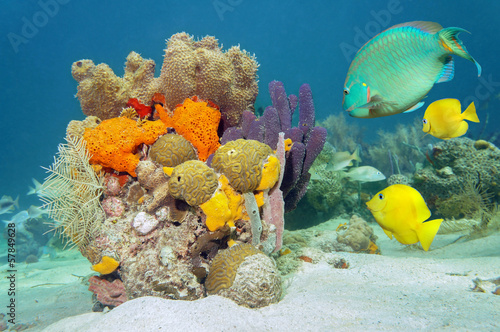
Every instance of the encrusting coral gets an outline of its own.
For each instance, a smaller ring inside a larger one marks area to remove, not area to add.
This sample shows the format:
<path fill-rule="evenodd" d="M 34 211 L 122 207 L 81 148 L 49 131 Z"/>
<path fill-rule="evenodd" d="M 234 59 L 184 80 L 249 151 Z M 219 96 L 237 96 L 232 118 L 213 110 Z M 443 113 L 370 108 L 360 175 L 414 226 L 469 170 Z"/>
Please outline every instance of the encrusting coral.
<path fill-rule="evenodd" d="M 97 272 L 104 275 L 109 274 L 113 272 L 118 268 L 119 264 L 120 263 L 113 258 L 114 257 L 107 256 L 103 256 L 100 262 L 92 266 L 92 269 Z"/>
<path fill-rule="evenodd" d="M 87 149 L 92 156 L 90 160 L 91 163 L 111 168 L 120 172 L 127 172 L 134 177 L 136 177 L 135 170 L 139 161 L 139 157 L 135 155 L 137 148 L 142 144 L 152 144 L 157 140 L 160 135 L 166 133 L 166 127 L 161 121 L 147 121 L 140 126 L 136 121 L 123 117 L 119 117 L 102 121 L 96 128 L 92 129 L 86 130 L 83 137 L 87 143 Z"/>
<path fill-rule="evenodd" d="M 253 56 L 236 46 L 223 53 L 216 38 L 208 36 L 198 41 L 185 33 L 177 33 L 168 40 L 160 76 L 154 79 L 155 65 L 153 60 L 147 59 L 132 51 L 127 58 L 124 77 L 117 77 L 108 65 L 104 64 L 95 65 L 91 60 L 79 60 L 72 64 L 72 74 L 75 80 L 79 82 L 77 97 L 79 98 L 84 114 L 96 116 L 103 120 L 118 117 L 130 98 L 136 98 L 144 103 L 150 100 L 156 92 L 166 95 L 166 108 L 172 110 L 187 98 L 196 95 L 205 100 L 210 100 L 219 106 L 222 114 L 222 121 L 225 128 L 239 124 L 242 112 L 246 110 L 252 110 L 258 92 L 257 77 L 258 64 Z"/>

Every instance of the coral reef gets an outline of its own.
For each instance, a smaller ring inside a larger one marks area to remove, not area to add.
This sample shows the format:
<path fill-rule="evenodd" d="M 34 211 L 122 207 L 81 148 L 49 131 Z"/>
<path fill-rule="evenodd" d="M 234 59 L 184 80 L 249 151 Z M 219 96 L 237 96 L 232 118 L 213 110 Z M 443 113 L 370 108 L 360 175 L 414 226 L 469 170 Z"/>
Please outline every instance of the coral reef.
<path fill-rule="evenodd" d="M 281 293 L 281 279 L 273 259 L 267 257 L 282 248 L 285 210 L 292 210 L 305 193 L 310 177 L 309 170 L 325 144 L 326 130 L 315 126 L 315 116 L 311 90 L 307 83 L 300 88 L 299 96 L 287 95 L 281 82 L 273 81 L 268 85 L 273 103 L 259 120 L 253 113 L 253 104 L 257 95 L 256 60 L 237 46 L 223 53 L 215 38 L 209 36 L 195 42 L 187 33 L 174 34 L 168 42 L 160 77 L 154 78 L 154 63 L 133 52 L 127 57 L 124 76 L 120 78 L 105 64 L 96 65 L 90 60 L 76 61 L 72 67 L 73 77 L 79 82 L 77 95 L 87 119 L 67 125 L 68 144 L 60 146 L 60 155 L 49 170 L 52 174 L 44 184 L 41 194 L 58 229 L 73 242 L 101 276 L 91 278 L 92 289 L 103 305 L 117 306 L 125 300 L 145 296 L 156 296 L 172 299 L 196 300 L 210 294 L 219 294 L 251 308 L 264 306 L 279 300 Z M 292 114 L 299 104 L 299 126 L 292 128 Z"/>
<path fill-rule="evenodd" d="M 196 152 L 190 142 L 180 135 L 170 134 L 165 134 L 158 139 L 152 146 L 149 152 L 150 158 L 155 162 L 165 167 L 174 167 L 188 160 L 196 160 L 197 158 Z"/>
<path fill-rule="evenodd" d="M 184 100 L 184 103 L 176 107 L 171 116 L 165 111 L 161 105 L 157 104 L 155 107 L 159 114 L 161 120 L 166 126 L 175 130 L 175 132 L 187 139 L 194 146 L 197 151 L 198 159 L 204 161 L 219 148 L 220 144 L 217 132 L 219 125 L 221 115 L 219 110 L 211 106 L 206 102 L 195 97 L 192 99 L 188 98 Z"/>
<path fill-rule="evenodd" d="M 328 116 L 325 120 L 319 122 L 319 125 L 328 131 L 327 142 L 333 146 L 336 151 L 354 151 L 358 146 L 363 145 L 363 136 L 364 128 L 360 127 L 357 122 L 349 121 L 345 118 L 344 112 L 341 112 L 337 115 L 333 114 Z"/>
<path fill-rule="evenodd" d="M 91 60 L 76 61 L 72 66 L 72 75 L 79 84 L 77 96 L 84 114 L 96 116 L 103 120 L 118 117 L 130 98 L 136 98 L 143 102 L 151 100 L 155 93 L 163 93 L 166 97 L 166 107 L 171 110 L 188 98 L 195 95 L 203 99 L 212 101 L 221 108 L 223 127 L 235 126 L 239 123 L 242 112 L 248 109 L 252 110 L 258 92 L 257 73 L 258 65 L 254 57 L 236 46 L 223 53 L 215 38 L 209 36 L 197 41 L 185 33 L 179 33 L 172 36 L 167 42 L 161 74 L 158 78 L 154 78 L 155 64 L 153 60 L 146 60 L 133 51 L 128 55 L 123 78 L 117 77 L 108 65 L 104 64 L 95 65 Z"/>
<path fill-rule="evenodd" d="M 209 294 L 215 294 L 229 298 L 239 304 L 252 308 L 262 307 L 278 301 L 281 295 L 281 278 L 273 260 L 249 244 L 241 244 L 219 252 L 212 262 L 209 273 L 205 281 L 205 285 Z"/>
<path fill-rule="evenodd" d="M 412 125 L 397 124 L 395 133 L 392 131 L 388 132 L 381 130 L 377 132 L 378 138 L 374 143 L 366 148 L 367 156 L 364 161 L 370 165 L 374 166 L 384 174 L 388 176 L 395 174 L 412 174 L 419 168 L 418 164 L 423 164 L 426 159 L 427 146 L 431 143 L 432 139 L 431 135 L 422 136 L 421 128 L 422 126 L 420 118 L 415 118 Z"/>
<path fill-rule="evenodd" d="M 241 126 L 226 129 L 220 141 L 224 143 L 242 138 L 256 140 L 268 144 L 272 149 L 277 145 L 279 132 L 285 132 L 285 139 L 290 139 L 293 143 L 287 154 L 283 181 L 280 188 L 282 190 L 285 202 L 285 211 L 288 212 L 296 208 L 297 204 L 305 194 L 310 177 L 309 169 L 323 148 L 327 134 L 326 129 L 321 127 L 315 127 L 315 111 L 310 86 L 306 83 L 299 88 L 299 98 L 294 95 L 287 96 L 282 82 L 274 81 L 268 84 L 273 106 L 267 107 L 262 117 L 258 118 L 251 112 L 243 112 Z M 298 102 L 299 108 L 299 127 L 292 127 L 292 116 Z"/>
<path fill-rule="evenodd" d="M 471 218 L 478 217 L 485 212 L 490 210 L 494 203 L 499 201 L 500 167 L 500 150 L 491 144 L 486 149 L 483 144 L 478 144 L 469 138 L 455 138 L 455 139 L 442 141 L 435 145 L 429 159 L 431 164 L 415 173 L 413 186 L 420 192 L 432 209 L 436 209 L 439 214 L 445 218 Z"/>
<path fill-rule="evenodd" d="M 343 197 L 345 193 L 343 182 L 342 183 L 343 176 L 341 172 L 328 169 L 327 166 L 334 151 L 333 146 L 327 142 L 318 157 L 313 164 L 310 171 L 313 175 L 308 185 L 308 189 L 306 195 L 307 202 L 317 211 L 327 212 L 341 203 Z"/>

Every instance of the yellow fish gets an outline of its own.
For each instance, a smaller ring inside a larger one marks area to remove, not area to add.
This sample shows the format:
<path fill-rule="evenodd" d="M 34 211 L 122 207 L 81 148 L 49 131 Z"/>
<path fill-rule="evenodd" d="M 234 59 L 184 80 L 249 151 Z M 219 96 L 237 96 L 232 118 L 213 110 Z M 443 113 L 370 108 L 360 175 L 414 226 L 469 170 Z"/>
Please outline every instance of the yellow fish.
<path fill-rule="evenodd" d="M 419 192 L 410 186 L 399 184 L 395 184 L 390 186 L 376 194 L 371 200 L 366 203 L 368 208 L 385 233 L 391 240 L 393 236 L 402 244 L 412 244 L 420 242 L 424 250 L 428 250 L 440 226 L 443 219 L 437 219 L 424 222 L 431 216 L 431 213 Z"/>
<path fill-rule="evenodd" d="M 448 139 L 464 135 L 468 129 L 468 123 L 464 120 L 468 120 L 474 122 L 479 122 L 474 103 L 472 102 L 462 114 L 460 100 L 448 98 L 436 101 L 429 105 L 425 112 L 423 120 L 423 131 L 430 134 L 435 137 L 442 139 Z"/>

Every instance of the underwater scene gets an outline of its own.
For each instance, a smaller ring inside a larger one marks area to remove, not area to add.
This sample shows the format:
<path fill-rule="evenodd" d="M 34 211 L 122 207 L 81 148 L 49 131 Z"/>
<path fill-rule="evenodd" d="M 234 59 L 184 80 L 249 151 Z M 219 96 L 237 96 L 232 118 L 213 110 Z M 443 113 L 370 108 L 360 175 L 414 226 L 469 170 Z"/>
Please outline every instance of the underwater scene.
<path fill-rule="evenodd" d="M 0 125 L 3 148 L 0 177 L 0 331 L 360 331 L 440 331 L 500 331 L 500 77 L 498 24 L 500 2 L 386 0 L 337 2 L 219 0 L 201 1 L 112 1 L 40 0 L 6 2 L 1 11 L 0 88 L 3 104 Z"/>

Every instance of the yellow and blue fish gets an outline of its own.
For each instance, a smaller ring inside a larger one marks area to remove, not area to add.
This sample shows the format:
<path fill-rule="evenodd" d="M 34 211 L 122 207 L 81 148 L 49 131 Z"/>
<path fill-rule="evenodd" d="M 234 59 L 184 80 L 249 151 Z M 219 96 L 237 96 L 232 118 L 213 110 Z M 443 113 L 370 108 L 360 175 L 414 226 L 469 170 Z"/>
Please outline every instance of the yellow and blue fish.
<path fill-rule="evenodd" d="M 454 65 L 452 55 L 457 55 L 475 63 L 480 77 L 481 67 L 468 52 L 462 42 L 457 36 L 466 30 L 455 27 L 443 28 L 440 24 L 433 22 L 416 21 L 396 25 L 382 32 L 367 42 L 357 53 L 349 68 L 344 87 L 343 109 L 349 112 L 351 116 L 361 118 L 371 118 L 387 116 L 400 113 L 413 111 L 425 104 L 421 101 L 436 83 L 451 81 L 454 75 Z"/>
<path fill-rule="evenodd" d="M 468 120 L 474 122 L 479 122 L 474 103 L 472 102 L 462 114 L 460 100 L 449 98 L 447 99 L 442 99 L 431 103 L 424 113 L 423 121 L 423 131 L 430 134 L 435 137 L 442 139 L 448 139 L 464 135 L 468 129 L 468 123 L 464 120 Z"/>
<path fill-rule="evenodd" d="M 390 186 L 376 194 L 371 200 L 366 203 L 368 208 L 387 236 L 391 239 L 394 237 L 399 242 L 403 244 L 412 244 L 420 242 L 424 250 L 428 250 L 440 226 L 443 219 L 438 219 L 425 221 L 432 215 L 420 193 L 415 189 L 409 186 L 400 184 L 396 184 Z"/>

